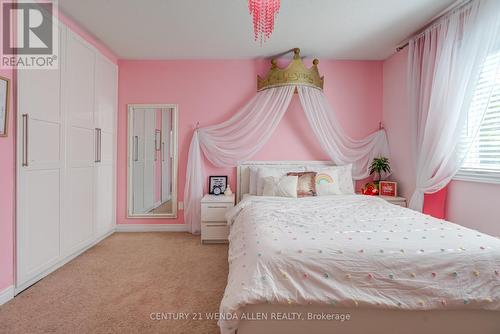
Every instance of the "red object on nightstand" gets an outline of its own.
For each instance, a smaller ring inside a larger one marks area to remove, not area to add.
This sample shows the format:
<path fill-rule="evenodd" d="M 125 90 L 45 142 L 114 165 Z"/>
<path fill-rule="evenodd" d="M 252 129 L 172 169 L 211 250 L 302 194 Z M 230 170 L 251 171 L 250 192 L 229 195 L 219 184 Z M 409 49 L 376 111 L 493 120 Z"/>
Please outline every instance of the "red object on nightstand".
<path fill-rule="evenodd" d="M 379 194 L 379 191 L 376 185 L 372 183 L 367 183 L 364 188 L 361 189 L 362 194 L 367 195 L 375 196 Z"/>

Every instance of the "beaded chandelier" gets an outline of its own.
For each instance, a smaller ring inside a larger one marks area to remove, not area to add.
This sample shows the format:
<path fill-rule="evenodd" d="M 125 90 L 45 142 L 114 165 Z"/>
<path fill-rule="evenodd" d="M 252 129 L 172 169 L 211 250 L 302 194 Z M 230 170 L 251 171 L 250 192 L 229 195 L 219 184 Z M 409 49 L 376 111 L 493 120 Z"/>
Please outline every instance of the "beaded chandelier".
<path fill-rule="evenodd" d="M 274 24 L 275 20 L 280 8 L 280 0 L 248 0 L 249 7 L 249 11 L 253 18 L 254 38 L 255 41 L 259 40 L 261 44 L 271 37 L 271 35 L 274 30 Z"/>

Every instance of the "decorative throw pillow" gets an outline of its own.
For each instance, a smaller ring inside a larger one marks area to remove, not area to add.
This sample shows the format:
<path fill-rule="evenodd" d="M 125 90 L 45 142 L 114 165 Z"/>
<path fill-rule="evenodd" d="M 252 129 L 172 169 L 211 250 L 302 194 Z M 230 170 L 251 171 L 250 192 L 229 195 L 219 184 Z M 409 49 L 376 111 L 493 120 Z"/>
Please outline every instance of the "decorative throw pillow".
<path fill-rule="evenodd" d="M 257 177 L 257 186 L 256 193 L 259 197 L 263 195 L 264 180 L 267 177 L 272 176 L 278 178 L 284 176 L 288 173 L 286 172 L 297 171 L 303 171 L 306 169 L 304 168 L 296 168 L 294 169 L 278 167 L 260 167 L 258 168 Z"/>
<path fill-rule="evenodd" d="M 269 196 L 288 197 L 297 198 L 297 186 L 298 176 L 283 176 L 279 178 L 271 176 L 268 177 L 264 178 L 263 196 Z"/>
<path fill-rule="evenodd" d="M 352 163 L 347 165 L 339 166 L 334 166 L 326 168 L 315 168 L 312 166 L 308 166 L 306 170 L 313 170 L 318 173 L 323 173 L 326 171 L 336 170 L 338 174 L 338 183 L 341 194 L 355 194 L 354 187 L 354 183 L 352 177 Z"/>
<path fill-rule="evenodd" d="M 338 166 L 339 180 L 339 187 L 342 194 L 355 194 L 354 185 L 352 174 L 352 164 L 342 166 Z"/>
<path fill-rule="evenodd" d="M 315 172 L 289 172 L 286 176 L 298 176 L 297 191 L 297 196 L 300 197 L 312 196 L 316 196 L 315 177 L 317 173 Z"/>
<path fill-rule="evenodd" d="M 339 180 L 338 171 L 334 169 L 327 170 L 321 171 L 317 173 L 315 178 L 316 188 L 316 192 L 318 196 L 335 195 L 342 194 L 339 187 Z"/>

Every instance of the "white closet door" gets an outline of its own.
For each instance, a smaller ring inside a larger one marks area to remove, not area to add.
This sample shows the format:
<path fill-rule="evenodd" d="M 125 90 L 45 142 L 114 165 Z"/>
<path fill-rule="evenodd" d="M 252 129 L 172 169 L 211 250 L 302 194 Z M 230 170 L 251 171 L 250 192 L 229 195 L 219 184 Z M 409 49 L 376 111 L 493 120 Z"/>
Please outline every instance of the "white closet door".
<path fill-rule="evenodd" d="M 162 145 L 161 160 L 162 197 L 162 201 L 163 203 L 171 199 L 171 156 L 170 152 L 171 142 L 171 109 L 164 109 L 161 114 L 162 116 Z"/>
<path fill-rule="evenodd" d="M 111 231 L 115 223 L 115 207 L 114 203 L 115 193 L 115 165 L 114 148 L 116 144 L 116 117 L 117 95 L 117 70 L 116 65 L 110 62 L 102 56 L 98 56 L 96 60 L 95 83 L 96 114 L 98 133 L 98 162 L 96 163 L 95 176 L 95 228 L 97 236 L 101 236 Z"/>
<path fill-rule="evenodd" d="M 64 121 L 60 106 L 60 82 L 61 70 L 18 70 L 17 86 L 18 91 L 17 140 L 17 159 L 18 173 L 17 185 L 17 278 L 16 285 L 17 289 L 23 289 L 35 282 L 53 265 L 58 261 L 60 254 L 60 226 L 62 218 L 62 196 L 64 176 L 64 148 L 63 127 Z M 59 35 L 62 41 L 64 31 L 60 28 Z M 60 52 L 60 61 L 63 61 L 64 53 Z"/>
<path fill-rule="evenodd" d="M 145 112 L 141 109 L 136 109 L 133 114 L 134 119 L 133 121 L 133 125 L 132 150 L 132 166 L 133 188 L 133 213 L 139 214 L 145 212 L 144 199 L 144 181 L 143 183 L 144 175 L 144 130 Z"/>
<path fill-rule="evenodd" d="M 94 97 L 94 78 L 95 56 L 94 50 L 78 36 L 68 31 L 67 40 L 67 64 L 63 82 L 66 90 L 64 95 L 66 99 L 63 104 L 68 117 L 67 134 L 68 175 L 66 215 L 62 227 L 62 249 L 64 254 L 68 255 L 85 246 L 92 241 L 94 230 L 94 166 L 96 158 L 96 138 L 98 134 L 95 128 Z"/>
<path fill-rule="evenodd" d="M 155 189 L 154 185 L 155 179 L 155 159 L 156 155 L 155 144 L 156 115 L 156 109 L 145 109 L 145 117 L 144 128 L 145 130 L 144 151 L 144 208 L 146 213 L 154 208 L 155 200 Z"/>

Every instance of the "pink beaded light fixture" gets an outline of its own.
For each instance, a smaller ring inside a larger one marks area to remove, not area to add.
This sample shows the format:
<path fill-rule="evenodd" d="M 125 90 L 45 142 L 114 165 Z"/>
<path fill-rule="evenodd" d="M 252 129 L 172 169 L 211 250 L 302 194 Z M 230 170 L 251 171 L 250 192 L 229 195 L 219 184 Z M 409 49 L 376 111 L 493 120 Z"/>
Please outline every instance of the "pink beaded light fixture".
<path fill-rule="evenodd" d="M 248 0 L 249 7 L 249 11 L 253 18 L 254 36 L 255 41 L 260 40 L 260 43 L 264 42 L 269 39 L 274 30 L 274 26 L 275 20 L 280 8 L 280 0 Z"/>

